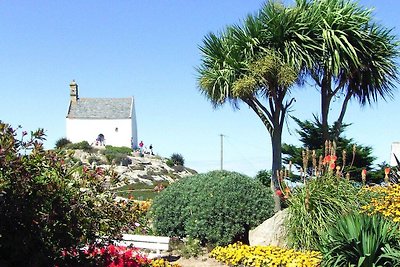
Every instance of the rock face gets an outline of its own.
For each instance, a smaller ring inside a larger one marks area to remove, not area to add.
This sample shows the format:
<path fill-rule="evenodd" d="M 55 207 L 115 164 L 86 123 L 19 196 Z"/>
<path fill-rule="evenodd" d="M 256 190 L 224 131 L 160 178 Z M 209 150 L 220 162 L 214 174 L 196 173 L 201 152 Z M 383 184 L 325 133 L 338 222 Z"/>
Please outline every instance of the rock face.
<path fill-rule="evenodd" d="M 288 215 L 287 210 L 279 211 L 273 216 L 265 221 L 260 225 L 253 230 L 250 230 L 249 235 L 249 241 L 251 246 L 260 245 L 266 246 L 271 245 L 282 247 L 287 247 L 287 243 L 285 240 L 285 234 L 284 223 L 283 225 L 285 219 Z"/>
<path fill-rule="evenodd" d="M 106 169 L 112 168 L 113 171 L 117 173 L 119 182 L 111 188 L 121 187 L 127 184 L 140 183 L 151 185 L 155 185 L 161 182 L 166 181 L 170 183 L 180 179 L 181 178 L 192 175 L 198 172 L 183 166 L 174 166 L 170 167 L 166 163 L 168 159 L 157 156 L 146 154 L 143 156 L 133 153 L 133 156 L 127 156 L 132 162 L 126 166 L 120 166 L 101 164 L 96 163 L 99 162 L 106 162 L 107 160 L 104 155 L 98 152 L 93 153 L 76 150 L 74 153 L 74 157 L 78 160 L 87 165 L 94 165 Z M 90 159 L 97 159 L 91 162 Z"/>

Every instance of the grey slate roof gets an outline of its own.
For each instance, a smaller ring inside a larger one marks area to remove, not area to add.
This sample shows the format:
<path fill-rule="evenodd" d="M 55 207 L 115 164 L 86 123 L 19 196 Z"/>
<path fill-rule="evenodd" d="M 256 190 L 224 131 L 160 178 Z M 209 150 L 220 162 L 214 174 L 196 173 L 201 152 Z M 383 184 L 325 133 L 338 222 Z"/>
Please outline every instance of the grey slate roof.
<path fill-rule="evenodd" d="M 131 118 L 131 114 L 133 102 L 133 97 L 128 98 L 80 98 L 76 101 L 71 101 L 70 104 L 67 116 L 67 118 L 80 119 L 126 119 Z"/>

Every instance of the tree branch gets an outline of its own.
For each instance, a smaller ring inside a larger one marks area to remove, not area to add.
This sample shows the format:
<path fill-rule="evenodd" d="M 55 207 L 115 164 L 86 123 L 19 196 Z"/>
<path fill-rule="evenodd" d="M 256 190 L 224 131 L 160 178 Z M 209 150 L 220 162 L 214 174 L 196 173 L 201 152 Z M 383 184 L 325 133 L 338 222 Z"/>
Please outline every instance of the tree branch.
<path fill-rule="evenodd" d="M 249 98 L 245 98 L 247 99 L 242 99 L 249 107 L 253 109 L 253 110 L 259 117 L 260 118 L 270 134 L 272 138 L 272 135 L 274 130 L 273 123 L 272 125 L 271 120 L 267 119 L 272 115 L 267 112 L 268 117 L 265 114 L 261 108 L 262 107 L 264 107 L 265 111 L 267 109 L 263 106 L 261 105 L 260 107 L 253 101 L 255 100 L 259 102 L 256 98 L 251 99 Z"/>

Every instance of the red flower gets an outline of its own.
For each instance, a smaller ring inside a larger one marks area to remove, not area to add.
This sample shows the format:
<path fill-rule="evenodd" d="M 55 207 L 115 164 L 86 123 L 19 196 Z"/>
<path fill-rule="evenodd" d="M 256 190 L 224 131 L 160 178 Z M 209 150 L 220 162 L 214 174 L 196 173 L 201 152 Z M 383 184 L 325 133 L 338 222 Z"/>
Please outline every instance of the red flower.
<path fill-rule="evenodd" d="M 278 195 L 280 198 L 283 194 L 282 191 L 278 189 L 275 191 L 276 195 Z"/>
<path fill-rule="evenodd" d="M 384 171 L 387 176 L 389 174 L 391 169 L 389 168 L 391 167 L 387 167 L 387 169 L 386 167 Z"/>
<path fill-rule="evenodd" d="M 331 162 L 329 166 L 330 169 L 333 170 L 335 169 L 335 163 L 333 162 Z"/>

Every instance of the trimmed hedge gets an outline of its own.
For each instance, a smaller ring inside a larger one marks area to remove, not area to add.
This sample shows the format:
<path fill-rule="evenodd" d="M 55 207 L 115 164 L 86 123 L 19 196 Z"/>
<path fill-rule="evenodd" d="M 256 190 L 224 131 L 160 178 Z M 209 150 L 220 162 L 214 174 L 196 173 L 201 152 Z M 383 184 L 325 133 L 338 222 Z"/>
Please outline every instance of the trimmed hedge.
<path fill-rule="evenodd" d="M 238 173 L 225 171 L 215 171 L 191 176 L 174 183 L 164 190 L 155 198 L 150 211 L 156 232 L 162 235 L 182 237 L 189 236 L 201 240 L 203 244 L 207 243 L 219 245 L 224 245 L 236 241 L 247 241 L 248 231 L 273 215 L 273 198 L 270 190 L 249 177 Z"/>

